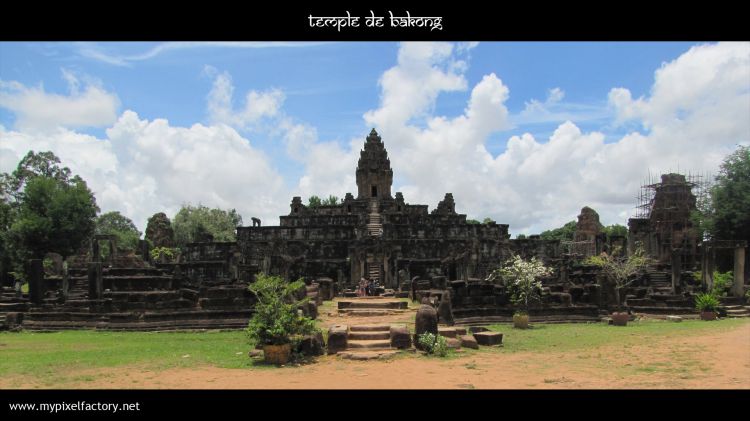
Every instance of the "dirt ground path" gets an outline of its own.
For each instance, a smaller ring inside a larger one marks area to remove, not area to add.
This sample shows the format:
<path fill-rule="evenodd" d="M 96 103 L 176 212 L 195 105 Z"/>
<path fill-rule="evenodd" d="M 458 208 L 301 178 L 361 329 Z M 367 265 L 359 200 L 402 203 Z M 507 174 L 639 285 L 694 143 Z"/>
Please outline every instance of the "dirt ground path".
<path fill-rule="evenodd" d="M 350 361 L 331 356 L 320 357 L 317 362 L 306 366 L 262 369 L 184 368 L 155 372 L 132 366 L 92 371 L 95 380 L 64 386 L 76 388 L 173 388 L 304 389 L 514 389 L 563 388 L 568 389 L 591 388 L 646 388 L 650 389 L 673 388 L 733 388 L 750 389 L 750 323 L 731 330 L 684 337 L 670 337 L 636 346 L 624 347 L 603 346 L 591 349 L 551 353 L 518 352 L 505 354 L 502 349 L 460 354 L 457 358 L 441 359 L 407 355 L 384 361 Z"/>

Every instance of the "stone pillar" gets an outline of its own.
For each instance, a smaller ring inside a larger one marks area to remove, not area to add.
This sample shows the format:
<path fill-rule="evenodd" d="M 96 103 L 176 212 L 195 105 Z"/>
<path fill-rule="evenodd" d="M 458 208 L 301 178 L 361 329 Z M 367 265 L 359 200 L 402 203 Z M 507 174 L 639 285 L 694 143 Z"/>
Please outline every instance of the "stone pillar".
<path fill-rule="evenodd" d="M 150 263 L 150 253 L 148 241 L 144 240 L 139 240 L 138 243 L 138 249 L 140 254 L 145 263 Z"/>
<path fill-rule="evenodd" d="M 112 265 L 114 265 L 115 260 L 117 256 L 117 244 L 115 240 L 111 239 L 109 241 L 109 246 L 110 252 L 108 260 L 109 260 Z"/>
<path fill-rule="evenodd" d="M 67 301 L 68 297 L 69 289 L 69 273 L 68 266 L 67 262 L 63 262 L 62 269 L 62 297 L 63 301 Z"/>
<path fill-rule="evenodd" d="M 89 299 L 98 299 L 102 298 L 103 286 L 102 265 L 101 262 L 90 262 L 88 268 L 89 294 Z"/>
<path fill-rule="evenodd" d="M 744 293 L 744 285 L 745 281 L 744 277 L 745 271 L 745 248 L 742 244 L 735 247 L 734 254 L 734 283 L 732 289 L 732 295 L 735 297 L 743 297 Z"/>
<path fill-rule="evenodd" d="M 672 280 L 672 293 L 677 294 L 679 290 L 680 286 L 681 264 L 681 260 L 680 249 L 672 249 L 671 254 Z"/>
<path fill-rule="evenodd" d="M 100 262 L 101 260 L 100 249 L 98 239 L 94 238 L 90 241 L 92 241 L 92 246 L 91 250 L 92 254 L 91 259 L 92 262 Z"/>
<path fill-rule="evenodd" d="M 28 263 L 28 271 L 29 295 L 30 301 L 35 304 L 41 304 L 44 296 L 44 276 L 43 263 L 41 259 L 31 259 Z"/>

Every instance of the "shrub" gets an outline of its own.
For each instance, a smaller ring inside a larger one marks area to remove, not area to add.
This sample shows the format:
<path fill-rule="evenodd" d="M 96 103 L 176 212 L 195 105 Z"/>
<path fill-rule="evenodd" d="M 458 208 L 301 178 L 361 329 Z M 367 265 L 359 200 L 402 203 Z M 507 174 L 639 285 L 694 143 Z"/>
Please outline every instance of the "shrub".
<path fill-rule="evenodd" d="M 695 295 L 695 304 L 698 311 L 704 312 L 708 312 L 715 311 L 719 307 L 720 303 L 717 297 L 710 293 L 704 293 Z"/>
<path fill-rule="evenodd" d="M 733 282 L 733 272 L 731 271 L 725 272 L 723 273 L 716 271 L 713 273 L 714 281 L 713 288 L 711 292 L 714 295 L 718 297 L 725 296 L 727 290 L 732 286 Z"/>
<path fill-rule="evenodd" d="M 304 286 L 304 282 L 300 280 L 293 282 L 288 282 L 280 277 L 261 274 L 256 277 L 255 282 L 249 285 L 248 289 L 256 295 L 257 299 L 252 317 L 246 331 L 250 343 L 259 343 L 265 345 L 280 345 L 291 343 L 294 336 L 299 335 L 309 335 L 316 331 L 314 320 L 299 314 L 298 306 L 308 301 L 307 297 L 302 300 L 295 300 L 294 296 L 295 292 Z"/>
<path fill-rule="evenodd" d="M 175 249 L 167 247 L 158 247 L 151 250 L 150 253 L 152 260 L 157 261 L 163 258 L 170 262 L 174 259 L 175 255 Z"/>
<path fill-rule="evenodd" d="M 447 356 L 448 350 L 447 341 L 444 337 L 439 335 L 435 335 L 429 332 L 427 332 L 420 335 L 419 336 L 418 340 L 422 348 L 426 350 L 428 354 L 435 355 L 442 357 Z"/>
<path fill-rule="evenodd" d="M 493 281 L 497 278 L 502 279 L 511 296 L 511 300 L 516 306 L 520 306 L 523 310 L 516 312 L 519 314 L 527 314 L 531 303 L 539 300 L 542 287 L 541 277 L 552 275 L 552 269 L 545 266 L 542 262 L 532 258 L 528 261 L 524 260 L 518 255 L 514 255 L 503 267 L 495 270 L 487 280 Z"/>
<path fill-rule="evenodd" d="M 643 249 L 639 247 L 630 257 L 614 257 L 622 253 L 618 246 L 610 256 L 604 253 L 598 256 L 591 256 L 584 261 L 585 264 L 594 265 L 600 267 L 607 280 L 615 283 L 615 294 L 616 306 L 619 308 L 621 304 L 620 290 L 626 287 L 637 279 L 637 275 L 646 269 L 652 260 L 645 255 Z"/>

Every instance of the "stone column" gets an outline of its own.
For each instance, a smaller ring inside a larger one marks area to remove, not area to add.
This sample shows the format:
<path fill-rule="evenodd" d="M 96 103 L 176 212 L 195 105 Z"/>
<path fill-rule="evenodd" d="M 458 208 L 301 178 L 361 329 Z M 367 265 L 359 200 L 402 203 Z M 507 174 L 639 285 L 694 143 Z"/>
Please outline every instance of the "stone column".
<path fill-rule="evenodd" d="M 91 249 L 92 253 L 91 260 L 94 262 L 100 262 L 101 260 L 100 249 L 98 240 L 94 237 L 92 240 L 92 247 Z"/>
<path fill-rule="evenodd" d="M 138 249 L 144 262 L 151 264 L 150 263 L 150 253 L 148 241 L 144 240 L 139 240 L 138 243 Z"/>
<path fill-rule="evenodd" d="M 672 293 L 677 294 L 679 290 L 680 286 L 681 264 L 681 260 L 680 249 L 672 249 L 671 254 L 672 278 Z"/>
<path fill-rule="evenodd" d="M 89 299 L 100 299 L 102 296 L 103 287 L 102 266 L 101 262 L 90 262 L 88 268 L 89 294 Z"/>
<path fill-rule="evenodd" d="M 743 297 L 744 293 L 744 285 L 745 281 L 744 277 L 745 269 L 745 245 L 736 245 L 734 252 L 734 283 L 732 288 L 732 292 L 734 297 Z"/>
<path fill-rule="evenodd" d="M 69 292 L 69 273 L 67 261 L 65 261 L 64 263 L 63 261 L 62 272 L 62 295 L 63 301 L 67 301 Z"/>
<path fill-rule="evenodd" d="M 37 304 L 41 304 L 44 296 L 44 276 L 43 263 L 41 259 L 31 259 L 28 263 L 28 271 L 29 297 L 32 303 Z"/>

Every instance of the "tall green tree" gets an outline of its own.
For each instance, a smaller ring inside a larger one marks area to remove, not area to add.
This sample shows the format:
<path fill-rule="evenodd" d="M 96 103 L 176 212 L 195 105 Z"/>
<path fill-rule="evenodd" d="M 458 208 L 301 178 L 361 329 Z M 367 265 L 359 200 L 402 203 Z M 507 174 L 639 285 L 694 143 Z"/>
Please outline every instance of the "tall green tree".
<path fill-rule="evenodd" d="M 217 208 L 212 209 L 199 204 L 198 206 L 184 205 L 173 219 L 172 226 L 174 230 L 175 242 L 178 247 L 183 247 L 187 244 L 193 242 L 200 241 L 208 235 L 212 236 L 214 241 L 236 241 L 236 227 L 242 225 L 242 216 L 234 209 L 228 210 L 224 210 Z"/>
<path fill-rule="evenodd" d="M 570 221 L 562 227 L 550 230 L 544 231 L 540 234 L 540 238 L 544 240 L 552 240 L 573 241 L 576 229 L 576 221 Z"/>
<path fill-rule="evenodd" d="M 128 218 L 117 211 L 111 211 L 103 214 L 97 217 L 95 233 L 102 235 L 116 235 L 118 248 L 133 250 L 137 248 L 141 233 L 137 228 L 131 219 Z"/>
<path fill-rule="evenodd" d="M 614 236 L 622 236 L 627 237 L 628 233 L 628 228 L 620 224 L 614 224 L 602 228 L 602 232 L 606 235 L 608 239 Z"/>
<path fill-rule="evenodd" d="M 95 218 L 98 211 L 94 196 L 83 181 L 79 179 L 70 185 L 51 178 L 40 176 L 27 181 L 15 219 L 11 225 L 8 234 L 9 242 L 14 251 L 16 263 L 21 264 L 28 258 L 42 258 L 46 252 L 56 252 L 65 257 L 73 254 L 91 237 L 95 229 Z"/>
<path fill-rule="evenodd" d="M 740 145 L 735 152 L 726 157 L 721 166 L 715 183 L 710 192 L 711 204 L 711 213 L 708 218 L 709 222 L 707 227 L 712 238 L 732 240 L 750 240 L 750 147 Z"/>
<path fill-rule="evenodd" d="M 11 173 L 0 174 L 0 258 L 4 271 L 12 268 L 17 272 L 22 272 L 25 261 L 33 257 L 41 258 L 46 252 L 55 252 L 65 256 L 75 253 L 94 232 L 94 219 L 98 210 L 94 196 L 80 176 L 72 175 L 69 168 L 61 166 L 61 160 L 51 152 L 38 152 L 30 151 L 19 163 L 16 170 Z"/>

